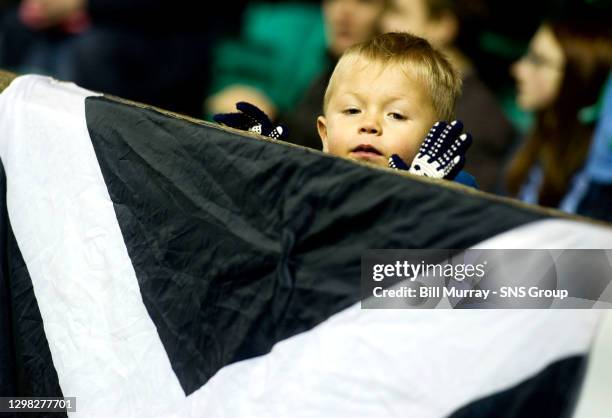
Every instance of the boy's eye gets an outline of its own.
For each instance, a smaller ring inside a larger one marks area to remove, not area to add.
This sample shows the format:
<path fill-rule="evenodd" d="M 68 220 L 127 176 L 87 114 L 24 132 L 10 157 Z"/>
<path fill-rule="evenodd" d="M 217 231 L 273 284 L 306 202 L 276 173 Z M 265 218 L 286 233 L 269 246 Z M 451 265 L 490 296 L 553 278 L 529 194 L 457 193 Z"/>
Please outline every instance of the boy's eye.
<path fill-rule="evenodd" d="M 399 113 L 395 112 L 393 112 L 388 115 L 393 119 L 398 120 L 406 120 L 407 118 L 403 115 Z"/>
<path fill-rule="evenodd" d="M 361 113 L 360 112 L 360 110 L 356 108 L 348 108 L 342 111 L 344 112 L 342 113 L 350 115 L 355 114 Z"/>

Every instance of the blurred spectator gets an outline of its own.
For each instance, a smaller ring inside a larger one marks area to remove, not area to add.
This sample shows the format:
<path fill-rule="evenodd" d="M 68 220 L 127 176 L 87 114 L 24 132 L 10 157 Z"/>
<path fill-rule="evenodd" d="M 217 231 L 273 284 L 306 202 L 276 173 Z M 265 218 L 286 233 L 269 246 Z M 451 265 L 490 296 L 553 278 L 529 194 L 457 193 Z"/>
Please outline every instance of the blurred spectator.
<path fill-rule="evenodd" d="M 19 10 L 4 20 L 1 65 L 20 72 L 39 72 L 75 82 L 83 87 L 159 106 L 174 111 L 200 117 L 208 73 L 209 59 L 208 52 L 220 17 L 216 13 L 214 21 L 205 2 L 188 0 L 23 0 Z M 227 11 L 223 16 L 239 16 L 240 2 L 223 4 Z"/>
<path fill-rule="evenodd" d="M 597 102 L 612 65 L 612 41 L 608 32 L 590 22 L 574 20 L 556 20 L 542 25 L 532 39 L 528 53 L 512 67 L 512 73 L 516 79 L 518 93 L 517 100 L 520 107 L 534 113 L 535 125 L 509 164 L 506 179 L 508 192 L 527 202 L 554 207 L 566 208 L 571 197 L 568 193 L 578 179 L 585 162 L 593 134 L 595 119 L 592 109 Z"/>
<path fill-rule="evenodd" d="M 480 79 L 474 64 L 463 50 L 463 46 L 477 42 L 473 29 L 479 26 L 479 21 L 486 16 L 486 7 L 482 1 L 472 0 L 391 0 L 391 5 L 382 20 L 383 31 L 406 31 L 425 38 L 435 47 L 443 52 L 462 75 L 463 83 L 462 93 L 456 104 L 456 118 L 461 120 L 473 137 L 473 143 L 468 153 L 465 168 L 477 178 L 482 189 L 490 192 L 497 191 L 501 177 L 504 158 L 517 135 L 512 125 L 505 115 L 495 96 Z"/>
<path fill-rule="evenodd" d="M 323 113 L 323 99 L 328 82 L 335 65 L 340 57 L 350 46 L 367 40 L 377 33 L 379 22 L 387 4 L 387 0 L 323 0 L 322 5 L 328 45 L 328 66 L 315 80 L 294 109 L 280 116 L 279 120 L 288 127 L 290 142 L 320 150 L 322 146 L 314 121 Z"/>
<path fill-rule="evenodd" d="M 24 24 L 34 30 L 43 30 L 49 28 L 58 26 L 67 33 L 79 33 L 86 29 L 89 24 L 86 8 L 85 0 L 24 0 L 21 4 L 19 11 L 20 18 Z"/>
<path fill-rule="evenodd" d="M 337 60 L 349 47 L 358 43 L 364 42 L 376 34 L 377 26 L 381 17 L 385 10 L 386 1 L 382 0 L 323 0 L 322 5 L 330 54 Z"/>
<path fill-rule="evenodd" d="M 585 185 L 577 202 L 576 212 L 582 215 L 612 222 L 612 74 L 610 74 L 601 105 L 601 115 L 595 133 L 584 173 Z"/>
<path fill-rule="evenodd" d="M 209 115 L 235 111 L 235 102 L 246 101 L 258 106 L 273 118 L 279 112 L 293 107 L 313 80 L 325 65 L 325 38 L 319 1 L 298 1 L 273 3 L 268 0 L 264 2 L 251 2 L 245 12 L 239 37 L 224 38 L 215 49 L 213 75 L 211 93 L 206 102 L 206 110 Z"/>

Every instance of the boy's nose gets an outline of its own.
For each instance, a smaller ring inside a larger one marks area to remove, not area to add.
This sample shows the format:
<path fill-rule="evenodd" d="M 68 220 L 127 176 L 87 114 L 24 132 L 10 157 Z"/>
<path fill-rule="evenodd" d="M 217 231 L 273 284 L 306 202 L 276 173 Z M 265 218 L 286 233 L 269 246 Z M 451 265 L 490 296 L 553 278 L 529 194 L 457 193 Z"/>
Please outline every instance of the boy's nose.
<path fill-rule="evenodd" d="M 365 134 L 379 134 L 380 132 L 380 127 L 376 122 L 372 121 L 365 121 L 361 126 L 359 130 L 360 133 Z"/>

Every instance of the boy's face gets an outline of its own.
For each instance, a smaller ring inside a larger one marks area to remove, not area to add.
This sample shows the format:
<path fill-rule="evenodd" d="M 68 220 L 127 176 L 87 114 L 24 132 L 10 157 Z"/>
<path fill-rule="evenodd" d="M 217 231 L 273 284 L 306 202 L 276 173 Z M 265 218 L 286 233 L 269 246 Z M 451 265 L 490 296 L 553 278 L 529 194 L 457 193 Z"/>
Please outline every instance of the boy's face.
<path fill-rule="evenodd" d="M 385 68 L 382 64 L 365 62 L 358 58 L 354 66 L 352 62 L 345 64 L 337 75 L 325 115 L 318 118 L 318 130 L 323 143 L 324 152 L 351 159 L 364 161 L 375 165 L 387 167 L 389 157 L 393 154 L 398 154 L 407 164 L 411 163 L 427 133 L 437 119 L 429 93 L 425 85 L 397 65 L 390 65 Z"/>

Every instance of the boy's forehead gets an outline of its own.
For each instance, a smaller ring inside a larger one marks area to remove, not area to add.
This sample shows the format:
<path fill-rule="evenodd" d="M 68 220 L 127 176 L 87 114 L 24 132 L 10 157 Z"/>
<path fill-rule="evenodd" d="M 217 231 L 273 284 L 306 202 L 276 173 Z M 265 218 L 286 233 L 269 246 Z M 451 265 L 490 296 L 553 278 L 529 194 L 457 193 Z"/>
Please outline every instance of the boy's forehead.
<path fill-rule="evenodd" d="M 378 76 L 387 70 L 397 67 L 400 64 L 388 62 L 383 62 L 356 55 L 354 56 L 349 56 L 344 58 L 339 62 L 337 71 L 341 73 L 338 75 L 342 78 L 348 78 L 352 76 L 365 76 L 369 77 Z"/>
<path fill-rule="evenodd" d="M 354 94 L 371 96 L 376 95 L 391 95 L 399 97 L 406 96 L 413 96 L 416 89 L 423 93 L 422 83 L 419 82 L 415 74 L 408 66 L 395 62 L 384 63 L 362 59 L 353 59 L 344 63 L 340 69 L 336 82 L 336 95 Z"/>

